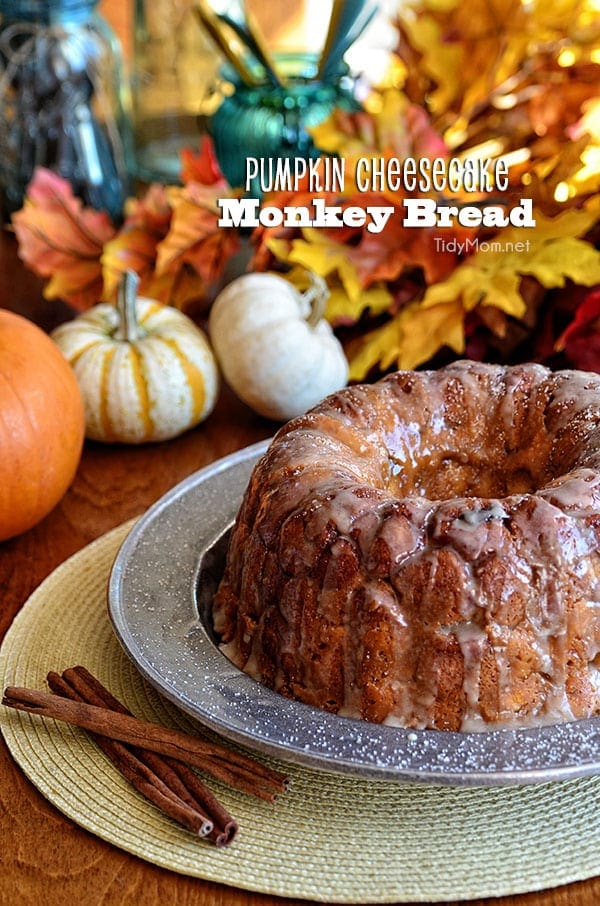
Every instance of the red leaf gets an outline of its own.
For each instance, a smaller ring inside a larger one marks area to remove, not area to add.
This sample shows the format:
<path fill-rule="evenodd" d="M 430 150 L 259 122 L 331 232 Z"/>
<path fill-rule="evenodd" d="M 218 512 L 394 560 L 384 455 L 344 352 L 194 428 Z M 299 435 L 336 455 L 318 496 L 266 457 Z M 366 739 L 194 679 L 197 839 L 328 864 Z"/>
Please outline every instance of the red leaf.
<path fill-rule="evenodd" d="M 184 184 L 194 182 L 204 185 L 214 185 L 218 183 L 225 187 L 227 184 L 219 166 L 214 150 L 213 142 L 209 136 L 203 135 L 200 141 L 200 151 L 197 155 L 189 149 L 184 149 L 181 153 L 181 180 Z"/>
<path fill-rule="evenodd" d="M 600 372 L 600 287 L 596 287 L 587 295 L 576 311 L 575 317 L 557 341 L 556 348 L 564 351 L 575 367 L 585 370 Z"/>

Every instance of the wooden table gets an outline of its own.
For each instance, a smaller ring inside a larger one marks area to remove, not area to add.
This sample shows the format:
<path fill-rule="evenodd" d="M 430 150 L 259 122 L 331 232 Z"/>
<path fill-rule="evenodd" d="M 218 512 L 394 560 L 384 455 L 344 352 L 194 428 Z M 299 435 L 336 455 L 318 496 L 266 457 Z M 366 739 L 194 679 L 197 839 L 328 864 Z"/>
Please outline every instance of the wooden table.
<path fill-rule="evenodd" d="M 73 485 L 53 512 L 35 528 L 16 539 L 0 544 L 0 639 L 31 592 L 62 561 L 100 535 L 146 509 L 159 496 L 190 473 L 224 455 L 271 435 L 275 425 L 254 415 L 224 387 L 215 411 L 203 425 L 174 441 L 136 448 L 87 443 Z M 111 906 L 152 906 L 164 903 L 173 906 L 271 906 L 304 902 L 259 895 L 178 875 L 146 863 L 96 838 L 63 816 L 35 790 L 9 755 L 4 742 L 0 740 L 0 810 L 2 833 L 0 849 L 0 906 Z M 26 315 L 47 330 L 70 315 L 68 308 L 41 300 L 41 283 L 23 268 L 17 258 L 14 238 L 6 233 L 0 236 L 0 305 Z M 485 901 L 490 906 L 595 906 L 600 900 L 600 878 L 547 892 Z"/>

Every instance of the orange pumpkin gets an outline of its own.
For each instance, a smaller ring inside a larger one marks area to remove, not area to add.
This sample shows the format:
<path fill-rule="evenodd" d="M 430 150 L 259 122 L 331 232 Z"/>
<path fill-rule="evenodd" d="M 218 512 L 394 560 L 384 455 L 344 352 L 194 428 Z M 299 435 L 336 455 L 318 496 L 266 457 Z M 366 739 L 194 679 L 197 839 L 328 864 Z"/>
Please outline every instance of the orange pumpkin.
<path fill-rule="evenodd" d="M 65 493 L 73 478 L 81 456 L 85 424 L 82 398 L 72 369 L 55 343 L 39 328 L 27 319 L 5 310 L 0 310 L 0 541 L 13 537 L 32 527 L 51 511 Z"/>

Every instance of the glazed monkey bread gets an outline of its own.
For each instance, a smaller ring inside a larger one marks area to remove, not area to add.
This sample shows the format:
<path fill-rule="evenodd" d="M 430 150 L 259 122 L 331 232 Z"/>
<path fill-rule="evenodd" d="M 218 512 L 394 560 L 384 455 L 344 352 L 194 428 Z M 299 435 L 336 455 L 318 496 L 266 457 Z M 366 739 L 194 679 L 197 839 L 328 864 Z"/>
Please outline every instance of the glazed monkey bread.
<path fill-rule="evenodd" d="M 408 727 L 474 731 L 493 728 L 549 724 L 596 715 L 600 708 L 600 375 L 574 371 L 553 372 L 535 364 L 507 367 L 461 361 L 436 371 L 398 372 L 376 383 L 343 389 L 283 427 L 253 471 L 230 540 L 225 571 L 214 601 L 214 625 L 226 654 L 243 670 L 282 694 L 339 714 Z"/>

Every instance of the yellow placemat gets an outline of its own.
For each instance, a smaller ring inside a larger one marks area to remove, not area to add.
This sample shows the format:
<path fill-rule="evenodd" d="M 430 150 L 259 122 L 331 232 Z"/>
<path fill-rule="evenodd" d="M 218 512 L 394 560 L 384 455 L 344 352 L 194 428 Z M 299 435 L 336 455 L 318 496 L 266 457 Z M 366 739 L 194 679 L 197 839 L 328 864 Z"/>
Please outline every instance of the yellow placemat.
<path fill-rule="evenodd" d="M 135 793 L 84 733 L 65 724 L 1 708 L 0 727 L 13 756 L 37 788 L 64 813 L 91 832 L 121 848 L 167 869 L 247 889 L 297 898 L 351 903 L 452 900 L 504 895 L 542 889 L 600 874 L 600 777 L 531 786 L 484 789 L 456 789 L 355 779 L 277 764 L 293 777 L 293 789 L 272 806 L 209 782 L 240 823 L 240 835 L 228 850 L 220 850 L 179 828 Z M 12 625 L 0 651 L 0 683 L 45 688 L 45 673 L 83 663 L 139 716 L 192 731 L 197 724 L 166 702 L 144 681 L 122 651 L 112 631 L 106 608 L 107 579 L 114 557 L 132 523 L 105 535 L 61 565 L 33 594 Z"/>

